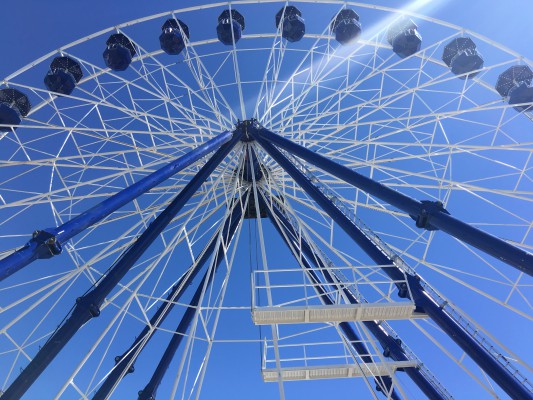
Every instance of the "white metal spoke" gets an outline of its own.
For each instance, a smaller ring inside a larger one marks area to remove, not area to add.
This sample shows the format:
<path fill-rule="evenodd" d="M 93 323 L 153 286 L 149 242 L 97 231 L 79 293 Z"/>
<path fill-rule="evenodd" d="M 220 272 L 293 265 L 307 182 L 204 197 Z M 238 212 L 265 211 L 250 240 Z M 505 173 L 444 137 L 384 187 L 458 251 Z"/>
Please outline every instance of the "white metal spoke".
<path fill-rule="evenodd" d="M 533 251 L 533 142 L 530 134 L 533 115 L 527 104 L 510 104 L 511 93 L 520 84 L 530 87 L 529 77 L 510 77 L 507 97 L 495 88 L 500 75 L 510 67 L 533 67 L 532 61 L 481 35 L 421 13 L 438 11 L 423 1 L 409 1 L 401 11 L 388 6 L 340 0 L 225 0 L 175 9 L 126 22 L 114 21 L 113 26 L 59 47 L 2 79 L 0 90 L 14 89 L 26 95 L 32 106 L 20 123 L 1 123 L 18 106 L 0 97 L 0 261 L 23 248 L 35 231 L 59 226 L 227 130 L 249 133 L 261 126 L 416 200 L 440 201 L 451 215 L 526 251 Z M 145 327 L 149 332 L 132 351 L 136 373 L 124 372 L 113 389 L 112 397 L 133 398 L 146 385 L 171 337 L 184 336 L 158 389 L 158 397 L 189 399 L 239 397 L 241 388 L 259 399 L 303 397 L 310 389 L 316 398 L 355 392 L 376 399 L 390 397 L 393 389 L 401 398 L 420 398 L 425 396 L 405 371 L 414 367 L 445 399 L 468 390 L 468 396 L 503 398 L 507 393 L 422 311 L 400 292 L 401 285 L 386 274 L 386 266 L 378 266 L 252 137 L 245 135 L 101 304 L 101 315 L 85 324 L 26 393 L 26 397 L 92 398 L 116 365 L 115 360 Z M 533 352 L 522 343 L 533 317 L 533 278 L 442 232 L 419 229 L 411 216 L 281 149 L 282 154 L 403 273 L 417 274 L 426 294 L 522 385 L 531 389 Z M 85 292 L 100 283 L 111 267 L 196 175 L 217 149 L 62 244 L 62 254 L 48 258 L 48 243 L 40 248 L 40 258 L 0 282 L 0 397 L 27 366 Z M 455 75 L 442 56 L 451 40 L 472 38 L 485 63 L 473 76 Z M 54 57 L 66 56 L 78 63 L 83 75 L 70 94 L 53 93 L 42 82 Z M 394 52 L 387 32 L 403 16 L 414 21 L 422 38 L 421 49 L 403 58 Z M 111 70 L 101 58 L 108 37 L 122 33 L 136 50 L 126 70 Z M 337 41 L 332 21 L 350 8 L 359 14 L 362 34 L 345 45 Z M 210 257 L 180 298 L 169 295 L 178 281 L 190 275 L 212 238 L 223 249 L 221 261 Z M 305 35 L 298 41 L 287 40 L 285 13 L 276 27 L 275 15 L 295 6 L 305 22 Z M 180 54 L 166 54 L 158 40 L 162 24 L 171 18 L 182 21 L 172 35 L 184 46 Z M 187 331 L 175 331 L 205 271 L 209 276 L 201 288 L 201 298 Z M 396 361 L 371 332 L 374 322 L 404 350 L 407 361 Z M 232 44 L 222 44 L 217 36 L 217 17 L 228 10 Z M 222 236 L 222 227 L 236 206 L 243 215 L 233 238 Z M 241 14 L 247 23 L 240 38 L 234 37 L 232 10 Z M 170 317 L 149 322 L 161 306 Z M 337 378 L 344 373 L 351 378 L 311 382 L 316 376 Z M 351 344 L 344 323 L 361 339 Z M 365 320 L 363 313 L 378 309 L 384 314 Z M 273 223 L 289 224 L 281 237 Z M 347 322 L 337 315 L 354 312 Z M 401 308 L 403 317 L 390 317 Z"/>

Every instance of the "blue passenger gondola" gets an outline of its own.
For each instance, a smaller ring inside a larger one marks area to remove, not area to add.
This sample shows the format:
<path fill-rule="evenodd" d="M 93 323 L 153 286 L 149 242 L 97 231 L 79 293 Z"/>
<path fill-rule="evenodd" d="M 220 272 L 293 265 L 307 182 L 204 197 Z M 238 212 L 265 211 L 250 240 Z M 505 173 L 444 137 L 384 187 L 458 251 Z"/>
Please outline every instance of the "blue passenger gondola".
<path fill-rule="evenodd" d="M 69 57 L 63 56 L 54 58 L 52 62 L 49 70 L 44 79 L 44 83 L 48 90 L 63 95 L 70 95 L 73 91 L 83 75 L 83 74 L 80 64 L 75 60 Z"/>
<path fill-rule="evenodd" d="M 410 18 L 402 18 L 390 26 L 387 35 L 388 42 L 392 46 L 393 50 L 399 57 L 404 58 L 408 57 L 419 51 L 421 47 L 422 39 L 417 26 Z"/>
<path fill-rule="evenodd" d="M 460 79 L 472 79 L 484 65 L 484 60 L 480 53 L 476 50 L 476 45 L 469 37 L 460 37 L 453 40 L 445 46 L 442 59 L 455 75 L 458 75 Z"/>
<path fill-rule="evenodd" d="M 160 45 L 162 50 L 166 53 L 170 55 L 177 55 L 181 53 L 185 47 L 184 35 L 188 39 L 190 38 L 188 26 L 180 20 L 174 19 L 169 19 L 162 25 L 162 33 L 159 37 Z"/>
<path fill-rule="evenodd" d="M 9 88 L 0 89 L 0 125 L 19 125 L 22 118 L 27 116 L 31 109 L 31 105 L 27 96 L 18 90 Z M 0 132 L 8 130 L 10 128 L 0 128 Z"/>
<path fill-rule="evenodd" d="M 529 66 L 525 65 L 520 65 L 518 66 L 512 66 L 500 75 L 496 84 L 496 89 L 502 97 L 508 97 L 508 101 L 509 105 L 522 104 L 514 107 L 518 111 L 533 111 L 533 90 L 532 84 L 533 76 L 533 72 Z M 529 105 L 523 103 L 532 103 Z"/>
<path fill-rule="evenodd" d="M 354 40 L 360 35 L 362 30 L 358 14 L 354 10 L 350 9 L 343 9 L 333 18 L 330 27 L 332 31 L 335 35 L 335 38 L 340 44 L 345 45 Z"/>
<path fill-rule="evenodd" d="M 237 42 L 242 36 L 242 32 L 245 28 L 245 21 L 243 16 L 236 10 L 232 9 L 231 13 L 229 9 L 223 11 L 218 18 L 217 33 L 218 38 L 223 44 L 227 45 L 231 45 Z"/>
<path fill-rule="evenodd" d="M 135 45 L 123 34 L 117 33 L 110 36 L 106 42 L 107 47 L 103 54 L 106 66 L 115 71 L 123 71 L 127 69 L 131 62 L 133 57 L 136 53 Z"/>
<path fill-rule="evenodd" d="M 279 28 L 281 23 L 282 35 L 283 38 L 290 42 L 296 42 L 302 39 L 305 34 L 305 24 L 304 20 L 301 16 L 300 10 L 293 6 L 286 6 L 281 9 L 276 15 L 276 27 Z"/>

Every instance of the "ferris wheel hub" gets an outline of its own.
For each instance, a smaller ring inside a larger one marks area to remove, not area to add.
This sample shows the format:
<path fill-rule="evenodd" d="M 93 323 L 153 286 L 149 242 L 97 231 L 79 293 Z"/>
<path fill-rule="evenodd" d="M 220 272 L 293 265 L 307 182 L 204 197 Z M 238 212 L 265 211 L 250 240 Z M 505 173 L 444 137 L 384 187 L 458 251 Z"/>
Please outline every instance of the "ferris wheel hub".
<path fill-rule="evenodd" d="M 255 118 L 250 119 L 242 121 L 238 120 L 235 128 L 235 132 L 241 132 L 241 142 L 250 142 L 254 141 L 253 135 L 261 129 L 263 128 Z"/>

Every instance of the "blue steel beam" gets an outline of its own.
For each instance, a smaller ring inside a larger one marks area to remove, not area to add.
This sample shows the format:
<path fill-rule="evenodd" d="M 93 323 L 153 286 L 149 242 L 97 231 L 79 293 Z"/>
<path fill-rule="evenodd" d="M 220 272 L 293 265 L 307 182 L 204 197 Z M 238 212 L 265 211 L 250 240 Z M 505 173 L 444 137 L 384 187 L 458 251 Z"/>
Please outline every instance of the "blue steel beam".
<path fill-rule="evenodd" d="M 50 228 L 35 232 L 32 239 L 24 246 L 0 261 L 0 281 L 6 278 L 36 260 L 50 258 L 62 252 L 62 244 L 89 227 L 101 220 L 126 204 L 192 164 L 229 141 L 232 136 L 232 132 L 224 132 L 181 157 L 175 160 L 130 186 L 126 188 L 58 227 Z"/>
<path fill-rule="evenodd" d="M 252 131 L 252 136 L 261 138 L 280 147 L 344 181 L 368 193 L 407 213 L 417 221 L 416 225 L 421 228 L 432 229 L 439 229 L 477 248 L 533 277 L 533 255 L 498 238 L 459 220 L 449 215 L 440 202 L 420 201 L 413 199 L 331 160 L 321 155 L 263 128 Z"/>
<path fill-rule="evenodd" d="M 310 245 L 304 237 L 298 236 L 294 228 L 280 210 L 273 204 L 274 217 L 271 210 L 267 207 L 269 217 L 280 234 L 290 248 L 289 238 L 295 248 L 300 247 L 305 256 L 302 260 L 305 268 L 310 273 L 315 285 L 313 287 L 324 301 L 325 304 L 335 304 L 324 291 L 316 274 L 312 269 L 310 262 L 322 271 L 328 283 L 337 287 L 337 283 L 329 271 L 329 267 L 318 257 Z M 363 323 L 380 343 L 384 351 L 389 353 L 389 357 L 396 361 L 407 361 L 409 360 L 399 343 L 389 335 L 374 321 L 364 321 Z M 447 398 L 442 395 L 437 388 L 432 385 L 422 374 L 418 368 L 406 368 L 405 371 L 430 400 L 446 400 Z M 351 304 L 358 304 L 359 300 L 346 288 L 342 288 Z M 288 237 L 286 238 L 281 232 L 282 227 Z M 297 254 L 294 255 L 300 260 Z M 277 222 L 276 217 L 281 223 Z M 349 328 L 353 328 L 348 324 Z"/>
<path fill-rule="evenodd" d="M 436 303 L 431 298 L 424 290 L 416 276 L 407 275 L 409 287 L 416 305 L 422 308 L 433 321 L 465 351 L 483 370 L 488 375 L 513 399 L 518 400 L 533 400 L 533 394 L 512 375 L 499 363 L 495 359 L 488 351 L 473 340 L 471 335 L 467 332 L 459 325 Z"/>
<path fill-rule="evenodd" d="M 176 333 L 170 341 L 148 384 L 138 393 L 138 400 L 154 400 L 158 388 L 170 364 L 173 359 L 186 332 L 196 313 L 200 298 L 204 288 L 205 282 L 210 283 L 219 266 L 224 259 L 226 248 L 232 240 L 235 233 L 242 219 L 242 208 L 237 205 L 237 209 L 226 222 L 218 249 L 215 255 L 214 263 L 214 267 L 207 271 L 199 284 L 193 297 L 178 326 L 175 331 Z M 244 204 L 244 195 L 241 200 L 240 204 Z"/>
<path fill-rule="evenodd" d="M 120 258 L 116 262 L 105 277 L 100 281 L 98 285 L 76 300 L 76 304 L 69 318 L 54 333 L 43 346 L 28 365 L 2 395 L 2 400 L 19 400 L 28 389 L 81 327 L 87 322 L 100 314 L 100 307 L 105 298 L 167 226 L 186 203 L 204 182 L 240 139 L 240 134 L 234 134 L 231 140 L 222 146 L 200 170 L 168 206 L 147 228 Z"/>
<path fill-rule="evenodd" d="M 297 236 L 287 220 L 280 211 L 274 208 L 274 216 L 270 207 L 266 207 L 268 216 L 276 230 L 287 245 L 291 251 L 298 248 L 300 244 L 304 243 L 305 239 Z M 339 326 L 350 344 L 359 355 L 364 363 L 373 363 L 373 358 L 369 355 L 369 351 L 351 325 L 347 322 L 340 322 Z M 313 288 L 317 293 L 324 304 L 329 305 L 335 304 L 322 286 L 319 278 L 313 269 L 307 258 L 302 258 L 297 254 L 293 254 L 303 266 L 308 273 L 313 284 Z M 391 399 L 401 399 L 395 390 L 390 391 L 392 384 L 392 378 L 388 376 L 374 377 L 377 389 L 383 392 L 390 392 Z"/>
<path fill-rule="evenodd" d="M 190 273 L 182 276 L 179 281 L 175 284 L 167 296 L 166 300 L 157 310 L 151 318 L 149 322 L 137 336 L 133 343 L 122 355 L 115 358 L 117 364 L 107 377 L 93 397 L 93 400 L 103 400 L 108 398 L 114 388 L 125 375 L 134 371 L 134 364 L 140 352 L 135 352 L 139 345 L 146 346 L 159 326 L 163 323 L 181 297 L 186 288 L 190 285 L 207 260 L 214 254 L 219 235 L 224 238 L 233 236 L 238 226 L 242 216 L 242 209 L 241 204 L 244 204 L 245 199 L 243 195 L 241 202 L 235 201 L 232 209 L 230 218 L 225 220 L 221 232 L 217 231 L 189 269 Z M 216 253 L 216 267 L 223 260 L 224 248 L 221 242 Z"/>
<path fill-rule="evenodd" d="M 349 234 L 352 239 L 363 249 L 376 264 L 381 265 L 388 265 L 392 263 L 387 256 L 371 242 L 368 239 L 365 234 L 355 227 L 355 226 L 339 209 L 335 207 L 327 197 L 314 185 L 274 146 L 260 136 L 256 138 L 259 143 L 269 154 L 293 179 L 298 184 L 318 203 L 321 208 L 325 210 L 340 227 Z M 404 274 L 399 270 L 391 268 L 387 268 L 387 274 L 395 281 L 401 281 L 405 280 Z"/>
<path fill-rule="evenodd" d="M 290 248 L 289 238 L 295 248 L 300 247 L 305 257 L 302 260 L 305 268 L 311 275 L 315 285 L 313 287 L 324 301 L 324 303 L 330 305 L 334 303 L 324 291 L 316 274 L 309 263 L 310 262 L 321 271 L 329 284 L 335 286 L 339 286 L 329 270 L 330 268 L 320 259 L 307 241 L 303 236 L 298 236 L 297 233 L 283 213 L 273 204 L 275 219 L 272 214 L 271 208 L 267 207 L 269 217 L 280 234 Z M 362 322 L 379 342 L 387 356 L 396 361 L 410 361 L 399 343 L 382 329 L 379 324 L 374 321 L 364 321 Z M 443 395 L 433 384 L 426 379 L 419 368 L 405 368 L 405 372 L 429 399 L 436 400 L 445 400 L 449 397 Z M 345 286 L 342 290 L 351 304 L 359 304 L 358 299 Z M 281 233 L 282 227 L 287 236 L 287 238 Z M 277 218 L 282 223 L 280 224 L 276 219 Z M 296 253 L 295 257 L 300 260 Z M 263 197 L 260 201 L 264 202 Z M 348 324 L 349 328 L 353 328 Z"/>
<path fill-rule="evenodd" d="M 508 394 L 514 399 L 533 400 L 533 394 L 523 385 L 472 337 L 449 316 L 446 312 L 433 302 L 420 284 L 409 286 L 416 306 L 422 308 L 452 339 Z M 351 221 L 315 186 L 274 146 L 260 135 L 255 138 L 269 154 L 292 178 L 296 183 L 300 185 L 361 248 L 377 265 L 393 265 L 394 261 L 373 244 L 355 224 Z M 384 268 L 384 272 L 395 281 L 404 280 L 404 273 L 398 268 Z M 407 276 L 411 279 L 416 281 L 416 277 Z"/>
<path fill-rule="evenodd" d="M 195 293 L 181 320 L 160 361 L 148 384 L 143 389 L 138 392 L 138 400 L 154 400 L 156 392 L 162 380 L 164 375 L 174 356 L 190 324 L 196 313 L 197 308 L 203 289 L 204 284 L 208 276 L 208 272 L 207 271 L 199 284 Z"/>

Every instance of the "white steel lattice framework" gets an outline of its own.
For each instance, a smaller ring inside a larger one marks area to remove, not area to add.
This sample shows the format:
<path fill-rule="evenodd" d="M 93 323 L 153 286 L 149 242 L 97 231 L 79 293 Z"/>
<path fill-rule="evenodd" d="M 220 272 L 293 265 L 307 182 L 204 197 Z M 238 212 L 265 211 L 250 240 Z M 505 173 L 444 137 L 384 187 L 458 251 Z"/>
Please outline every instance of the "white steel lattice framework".
<path fill-rule="evenodd" d="M 256 118 L 260 126 L 415 199 L 440 201 L 453 216 L 530 253 L 532 245 L 531 112 L 515 110 L 494 88 L 499 75 L 512 66 L 533 64 L 511 51 L 473 32 L 411 12 L 408 16 L 419 24 L 423 47 L 416 54 L 400 59 L 387 40 L 387 30 L 402 14 L 390 8 L 340 1 L 290 2 L 301 10 L 307 26 L 304 38 L 291 44 L 274 25 L 275 14 L 287 3 L 279 1 L 241 1 L 191 7 L 137 20 L 88 36 L 43 57 L 5 78 L 2 88 L 16 89 L 26 94 L 34 107 L 18 126 L 5 126 L 0 134 L 0 228 L 2 257 L 7 257 L 31 238 L 32 232 L 62 224 L 224 132 L 234 131 L 240 121 Z M 504 397 L 506 393 L 411 300 L 398 297 L 397 286 L 350 238 L 258 141 L 239 141 L 100 305 L 100 315 L 85 324 L 26 393 L 29 399 L 46 392 L 49 398 L 92 398 L 113 370 L 116 356 L 123 355 L 144 327 L 151 333 L 133 347 L 135 373 L 124 373 L 111 398 L 132 398 L 147 384 L 172 337 L 183 336 L 173 362 L 158 390 L 158 398 L 230 398 L 232 389 L 260 398 L 293 397 L 308 390 L 317 396 L 366 392 L 368 398 L 385 398 L 375 387 L 384 370 L 392 375 L 392 390 L 402 398 L 419 398 L 424 395 L 402 369 L 416 365 L 443 396 Z M 405 275 L 419 275 L 426 292 L 465 331 L 529 390 L 533 355 L 524 333 L 531 328 L 532 277 L 442 232 L 417 228 L 410 215 L 285 151 L 290 162 Z M 62 244 L 63 254 L 35 262 L 3 280 L 0 285 L 0 386 L 5 392 L 71 312 L 78 298 L 100 283 L 109 270 L 212 157 L 210 153 Z M 335 313 L 350 307 L 350 295 L 360 303 L 403 307 L 402 321 L 379 322 L 380 329 L 400 343 L 409 360 L 394 365 L 368 326 L 361 322 L 349 323 L 369 354 L 359 355 Z M 456 76 L 441 58 L 446 45 L 460 37 L 473 38 L 485 64 L 474 77 Z M 64 55 L 79 62 L 83 75 L 72 94 L 57 96 L 41 83 L 53 58 Z M 134 43 L 136 54 L 126 71 L 112 71 L 101 60 L 108 36 L 121 32 Z M 330 28 L 331 18 L 347 7 L 358 11 L 364 32 L 355 42 L 340 46 Z M 190 38 L 182 31 L 185 47 L 179 55 L 169 56 L 158 47 L 159 27 L 171 17 L 188 24 Z M 226 47 L 216 37 L 217 16 L 225 9 L 237 9 L 247 20 L 241 39 Z M 305 324 L 286 324 L 275 318 L 263 327 L 253 325 L 261 311 L 303 311 Z M 206 252 L 207 263 L 178 299 L 171 293 L 185 281 L 210 243 L 217 248 Z M 304 254 L 304 242 L 312 248 L 320 283 L 304 269 L 314 261 Z M 311 381 L 310 374 L 316 371 L 334 377 L 344 374 L 363 378 Z M 189 328 L 176 334 L 176 327 L 187 310 L 194 310 Z M 157 309 L 173 304 L 168 317 L 150 323 Z M 321 319 L 308 323 L 309 313 L 326 309 Z M 229 236 L 224 225 L 239 214 Z M 316 287 L 324 287 L 333 304 L 320 295 Z M 260 208 L 272 218 L 249 215 Z"/>

